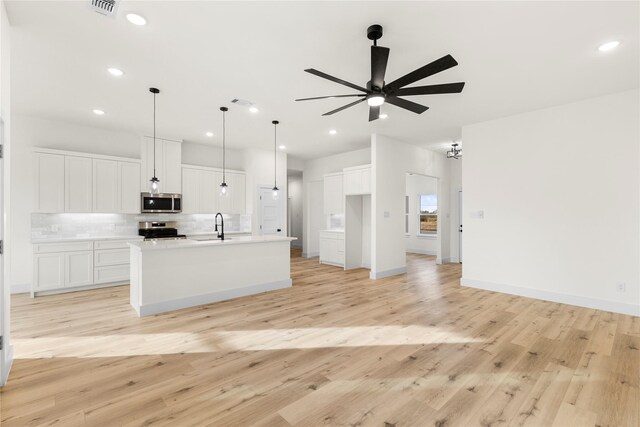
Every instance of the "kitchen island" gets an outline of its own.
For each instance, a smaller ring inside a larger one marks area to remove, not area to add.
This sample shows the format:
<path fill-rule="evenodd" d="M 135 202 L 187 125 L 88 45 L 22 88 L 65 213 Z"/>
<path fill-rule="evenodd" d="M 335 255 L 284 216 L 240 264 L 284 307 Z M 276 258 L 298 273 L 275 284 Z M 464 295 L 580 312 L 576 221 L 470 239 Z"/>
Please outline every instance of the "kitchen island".
<path fill-rule="evenodd" d="M 290 287 L 292 283 L 290 273 L 290 243 L 294 238 L 278 236 L 236 236 L 221 240 L 217 239 L 197 240 L 191 239 L 160 241 L 129 242 L 131 263 L 130 303 L 141 317 L 278 289 Z"/>

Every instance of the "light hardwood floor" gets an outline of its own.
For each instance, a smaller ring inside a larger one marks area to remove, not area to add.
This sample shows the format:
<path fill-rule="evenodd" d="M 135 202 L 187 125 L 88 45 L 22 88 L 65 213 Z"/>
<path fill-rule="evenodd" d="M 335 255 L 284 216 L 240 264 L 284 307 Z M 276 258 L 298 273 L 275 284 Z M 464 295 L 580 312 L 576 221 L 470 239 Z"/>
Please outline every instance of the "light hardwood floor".
<path fill-rule="evenodd" d="M 508 425 L 571 426 L 637 426 L 639 422 L 640 318 L 460 287 L 460 265 L 436 266 L 434 256 L 409 255 L 409 274 L 371 282 L 366 270 L 345 271 L 296 256 L 292 260 L 293 288 L 142 319 L 137 318 L 128 303 L 128 286 L 31 299 L 24 295 L 13 297 L 12 322 L 16 358 L 9 381 L 0 396 L 2 426 L 129 426 L 152 425 L 181 426 L 370 426 L 504 426 Z"/>

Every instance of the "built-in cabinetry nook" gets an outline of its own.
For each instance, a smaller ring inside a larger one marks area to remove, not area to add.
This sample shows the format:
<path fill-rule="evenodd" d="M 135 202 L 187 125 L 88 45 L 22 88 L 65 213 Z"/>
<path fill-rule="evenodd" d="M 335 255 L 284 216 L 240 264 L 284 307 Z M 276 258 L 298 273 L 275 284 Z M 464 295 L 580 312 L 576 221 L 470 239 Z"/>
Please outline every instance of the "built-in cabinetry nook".
<path fill-rule="evenodd" d="M 182 166 L 182 196 L 183 204 L 182 209 L 183 213 L 210 213 L 221 212 L 227 214 L 246 214 L 246 172 L 226 170 L 225 175 L 228 191 L 227 195 L 221 196 L 219 186 L 223 179 L 223 169 L 186 165 Z"/>
<path fill-rule="evenodd" d="M 320 245 L 320 262 L 346 268 L 370 268 L 371 214 L 371 165 L 363 165 L 354 167 L 346 168 L 341 172 L 333 173 L 324 175 L 324 211 L 327 229 L 320 231 L 319 241 Z"/>

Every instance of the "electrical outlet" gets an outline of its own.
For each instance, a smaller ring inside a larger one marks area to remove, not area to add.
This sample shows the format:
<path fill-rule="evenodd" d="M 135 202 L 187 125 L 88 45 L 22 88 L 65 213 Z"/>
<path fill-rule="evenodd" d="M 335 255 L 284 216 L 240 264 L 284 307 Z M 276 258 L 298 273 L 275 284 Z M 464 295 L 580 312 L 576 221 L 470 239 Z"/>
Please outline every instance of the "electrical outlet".
<path fill-rule="evenodd" d="M 626 283 L 622 282 L 618 283 L 617 284 L 617 291 L 620 292 L 626 292 Z"/>

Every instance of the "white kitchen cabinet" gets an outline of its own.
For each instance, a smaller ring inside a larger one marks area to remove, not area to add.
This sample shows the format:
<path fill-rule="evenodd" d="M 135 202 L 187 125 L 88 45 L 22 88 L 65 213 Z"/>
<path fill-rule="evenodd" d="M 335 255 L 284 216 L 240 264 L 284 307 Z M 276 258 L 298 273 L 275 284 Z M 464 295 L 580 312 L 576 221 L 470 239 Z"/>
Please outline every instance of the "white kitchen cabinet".
<path fill-rule="evenodd" d="M 92 183 L 92 159 L 87 157 L 65 156 L 65 212 L 76 213 L 92 212 L 92 196 L 93 192 Z"/>
<path fill-rule="evenodd" d="M 128 242 L 140 239 L 125 239 L 121 240 L 83 241 L 77 242 L 43 243 L 33 244 L 34 258 L 34 282 L 32 294 L 36 294 L 45 291 L 49 293 L 71 291 L 78 289 L 85 289 L 93 285 L 121 284 L 129 281 L 130 273 L 129 269 L 130 257 Z"/>
<path fill-rule="evenodd" d="M 344 195 L 356 195 L 371 194 L 371 166 L 369 165 L 347 168 L 343 169 L 344 179 Z"/>
<path fill-rule="evenodd" d="M 89 285 L 93 284 L 93 251 L 82 251 L 78 252 L 69 252 L 65 253 L 65 287 L 76 287 Z"/>
<path fill-rule="evenodd" d="M 118 162 L 118 194 L 119 202 L 117 208 L 119 213 L 140 213 L 140 195 L 141 191 L 140 186 L 140 174 L 141 168 L 139 163 L 131 162 Z"/>
<path fill-rule="evenodd" d="M 92 211 L 99 213 L 119 212 L 119 191 L 118 168 L 118 162 L 113 160 L 93 159 L 93 204 Z"/>
<path fill-rule="evenodd" d="M 226 171 L 226 180 L 229 191 L 227 196 L 221 196 L 219 186 L 222 181 L 222 170 L 216 169 L 185 165 L 182 170 L 182 197 L 183 213 L 215 213 L 220 212 L 226 214 L 244 214 L 246 205 L 246 178 L 244 172 L 232 171 Z"/>
<path fill-rule="evenodd" d="M 65 211 L 65 159 L 63 155 L 43 153 L 36 153 L 34 165 L 35 175 L 35 185 L 36 183 L 34 211 L 44 213 L 59 213 Z"/>
<path fill-rule="evenodd" d="M 333 174 L 328 174 L 324 175 L 324 212 L 326 215 L 335 214 L 343 214 L 344 210 L 343 173 L 335 173 Z"/>
<path fill-rule="evenodd" d="M 344 232 L 340 231 L 324 230 L 320 232 L 320 263 L 329 264 L 339 266 L 344 266 L 345 259 L 344 244 Z"/>
<path fill-rule="evenodd" d="M 182 191 L 182 169 L 181 142 L 156 138 L 155 161 L 156 176 L 160 181 L 160 193 L 175 193 L 180 194 Z M 150 185 L 149 181 L 154 173 L 154 153 L 153 138 L 149 137 L 143 137 L 141 152 L 142 160 L 142 168 L 143 174 L 140 179 L 142 191 L 148 191 Z"/>
<path fill-rule="evenodd" d="M 33 264 L 34 270 L 34 274 L 33 278 L 35 291 L 43 291 L 53 289 L 59 289 L 64 287 L 65 283 L 65 258 L 64 253 L 47 253 L 43 254 L 35 254 Z"/>

